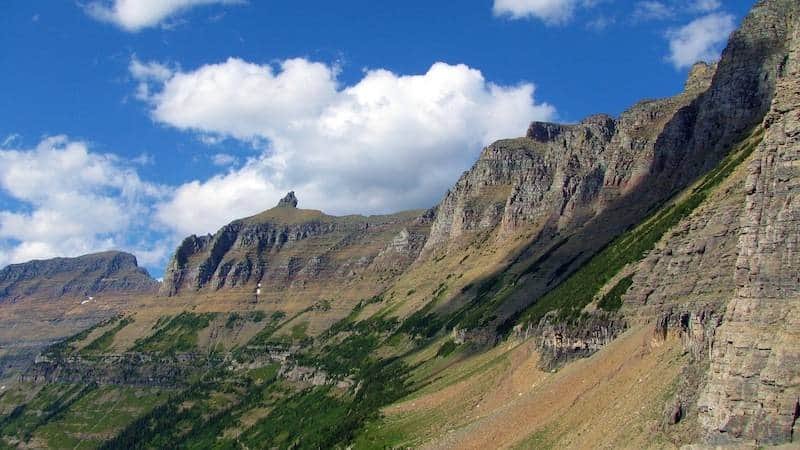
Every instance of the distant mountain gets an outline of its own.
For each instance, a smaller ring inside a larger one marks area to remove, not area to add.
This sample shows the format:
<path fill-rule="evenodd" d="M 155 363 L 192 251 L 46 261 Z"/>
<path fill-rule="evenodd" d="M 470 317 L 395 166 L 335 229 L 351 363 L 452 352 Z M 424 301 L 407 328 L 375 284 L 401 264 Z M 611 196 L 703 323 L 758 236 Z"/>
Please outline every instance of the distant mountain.
<path fill-rule="evenodd" d="M 56 341 L 114 316 L 126 309 L 134 307 L 134 302 L 143 297 L 156 295 L 159 283 L 142 268 L 138 267 L 136 257 L 116 250 L 70 258 L 55 258 L 10 265 L 0 270 L 0 384 L 15 378 L 31 364 L 40 350 Z"/>
<path fill-rule="evenodd" d="M 0 271 L 0 304 L 17 302 L 26 299 L 47 299 L 76 298 L 106 294 L 121 295 L 144 294 L 153 294 L 157 291 L 159 283 L 149 275 L 145 269 L 138 267 L 136 256 L 118 251 L 110 251 L 71 258 L 56 258 L 9 265 Z"/>

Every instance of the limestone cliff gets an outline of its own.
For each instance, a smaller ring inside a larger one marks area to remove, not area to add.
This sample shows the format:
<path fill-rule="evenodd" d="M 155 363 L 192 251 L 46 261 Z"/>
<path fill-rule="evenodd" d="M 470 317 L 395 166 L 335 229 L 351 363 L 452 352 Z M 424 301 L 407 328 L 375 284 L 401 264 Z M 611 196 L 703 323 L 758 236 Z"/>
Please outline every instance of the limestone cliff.
<path fill-rule="evenodd" d="M 605 115 L 591 116 L 577 124 L 532 123 L 524 138 L 499 141 L 487 147 L 470 171 L 465 172 L 439 205 L 423 255 L 446 253 L 487 234 L 502 242 L 514 234 L 528 237 L 527 247 L 511 263 L 525 266 L 535 259 L 536 270 L 520 269 L 523 275 L 517 282 L 517 289 L 502 306 L 501 316 L 509 316 L 536 301 L 622 232 L 638 224 L 650 213 L 717 165 L 761 121 L 768 110 L 786 51 L 787 20 L 781 14 L 788 6 L 780 1 L 759 3 L 737 32 L 732 35 L 719 63 L 713 66 L 700 63 L 694 66 L 682 92 L 675 97 L 640 102 L 615 119 Z"/>
<path fill-rule="evenodd" d="M 590 319 L 576 326 L 547 320 L 517 330 L 517 335 L 538 334 L 538 347 L 546 356 L 545 365 L 592 353 L 617 335 L 624 320 L 652 322 L 662 335 L 677 333 L 694 360 L 686 375 L 693 380 L 683 388 L 681 402 L 692 402 L 691 408 L 705 442 L 717 445 L 738 442 L 777 443 L 793 440 L 800 414 L 797 286 L 798 282 L 796 189 L 798 125 L 798 2 L 783 0 L 759 1 L 732 37 L 717 66 L 695 65 L 682 94 L 672 98 L 639 103 L 616 119 L 595 115 L 575 125 L 532 123 L 525 138 L 500 141 L 485 148 L 479 160 L 441 201 L 423 255 L 451 252 L 489 230 L 497 241 L 515 233 L 533 236 L 527 248 L 508 266 L 522 265 L 513 291 L 499 308 L 501 319 L 535 302 L 621 232 L 640 223 L 651 212 L 715 167 L 755 129 L 767 129 L 756 152 L 747 178 L 741 166 L 689 216 L 670 231 L 642 261 L 619 274 L 632 276 L 620 317 L 587 312 Z M 755 145 L 761 136 L 746 141 Z"/>
<path fill-rule="evenodd" d="M 253 292 L 257 283 L 262 283 L 264 295 L 275 295 L 286 290 L 300 290 L 308 286 L 318 290 L 349 283 L 357 283 L 366 278 L 380 278 L 382 283 L 399 273 L 416 258 L 425 240 L 430 220 L 421 210 L 384 216 L 355 216 L 333 217 L 319 211 L 298 209 L 296 196 L 291 192 L 274 208 L 251 217 L 235 221 L 225 226 L 213 235 L 188 237 L 181 244 L 167 267 L 160 294 L 168 296 L 205 290 L 230 290 L 242 292 Z"/>
<path fill-rule="evenodd" d="M 700 63 L 693 68 L 683 93 L 671 98 L 642 102 L 625 111 L 617 120 L 602 114 L 589 117 L 574 125 L 533 122 L 523 138 L 499 141 L 487 147 L 470 171 L 465 172 L 439 205 L 426 248 L 431 251 L 467 236 L 473 231 L 497 228 L 501 236 L 524 228 L 549 229 L 565 232 L 576 229 L 605 210 L 614 202 L 638 189 L 657 190 L 649 185 L 657 182 L 662 189 L 657 197 L 667 196 L 674 186 L 701 172 L 697 164 L 698 156 L 684 149 L 692 136 L 693 122 L 703 93 L 711 83 L 715 67 Z M 677 165 L 688 166 L 691 173 L 679 178 L 673 173 Z"/>
<path fill-rule="evenodd" d="M 789 48 L 785 58 L 780 61 L 776 91 L 770 111 L 764 121 L 765 135 L 750 165 L 745 191 L 747 195 L 738 236 L 738 256 L 734 271 L 735 293 L 726 308 L 714 342 L 709 379 L 700 399 L 701 420 L 708 441 L 714 445 L 742 441 L 755 441 L 761 444 L 786 442 L 797 438 L 800 409 L 800 190 L 800 55 L 800 6 L 795 2 L 785 2 L 781 11 L 768 8 L 782 2 L 766 2 L 754 12 L 766 16 L 780 12 L 788 23 L 786 42 Z M 780 28 L 787 25 L 779 19 L 773 26 Z"/>
<path fill-rule="evenodd" d="M 711 364 L 709 371 L 687 396 L 695 399 L 686 407 L 697 410 L 701 440 L 713 445 L 782 443 L 796 440 L 800 395 L 800 292 L 798 288 L 800 261 L 796 250 L 800 225 L 797 188 L 800 177 L 800 122 L 798 112 L 800 105 L 800 5 L 790 0 L 759 1 L 732 39 L 722 58 L 729 68 L 727 85 L 738 86 L 740 73 L 749 74 L 747 59 L 763 59 L 761 81 L 768 96 L 743 96 L 737 105 L 769 106 L 761 124 L 764 132 L 747 166 L 740 167 L 693 215 L 685 220 L 664 239 L 661 245 L 636 267 L 632 285 L 625 298 L 624 312 L 631 317 L 657 317 L 664 334 L 673 331 L 682 336 L 688 349 L 697 356 L 697 365 Z M 720 123 L 734 122 L 743 110 L 733 108 L 727 121 L 722 121 L 724 110 L 719 111 Z"/>

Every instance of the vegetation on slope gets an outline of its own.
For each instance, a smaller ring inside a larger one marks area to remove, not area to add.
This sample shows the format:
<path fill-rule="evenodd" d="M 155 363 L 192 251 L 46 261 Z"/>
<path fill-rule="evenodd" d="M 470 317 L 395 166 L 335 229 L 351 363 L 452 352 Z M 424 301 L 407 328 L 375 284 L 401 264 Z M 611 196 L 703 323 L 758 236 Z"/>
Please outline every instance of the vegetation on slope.
<path fill-rule="evenodd" d="M 396 400 L 407 393 L 408 366 L 398 359 L 381 359 L 374 356 L 376 349 L 399 330 L 399 322 L 395 319 L 386 319 L 380 316 L 358 321 L 351 314 L 326 333 L 326 343 L 317 349 L 307 348 L 294 356 L 293 363 L 322 370 L 333 379 L 351 379 L 351 388 L 337 387 L 331 384 L 316 386 L 282 380 L 277 376 L 278 364 L 247 371 L 234 371 L 222 366 L 210 370 L 189 388 L 131 424 L 102 448 L 309 448 L 343 448 L 367 422 L 376 418 L 382 406 Z M 269 344 L 271 335 L 286 322 L 283 314 L 274 314 L 265 327 L 239 354 L 246 361 L 257 355 L 256 349 Z M 261 418 L 252 423 L 242 420 L 248 417 Z"/>
<path fill-rule="evenodd" d="M 623 303 L 623 299 L 622 297 L 633 284 L 633 273 L 621 279 L 618 283 L 617 283 L 602 297 L 598 303 L 598 307 L 606 311 L 614 312 L 620 309 Z"/>
<path fill-rule="evenodd" d="M 111 329 L 105 332 L 104 333 L 81 350 L 81 354 L 89 354 L 105 352 L 109 349 L 113 342 L 115 335 L 126 326 L 133 322 L 132 318 L 127 317 L 122 319 Z"/>
<path fill-rule="evenodd" d="M 119 319 L 119 316 L 114 316 L 104 321 L 100 322 L 57 343 L 51 346 L 46 350 L 45 355 L 52 358 L 57 358 L 69 355 L 76 350 L 77 345 L 88 338 L 91 333 L 96 330 L 111 324 Z"/>
<path fill-rule="evenodd" d="M 98 387 L 96 383 L 92 382 L 85 385 L 71 384 L 53 384 L 46 386 L 29 402 L 18 406 L 8 415 L 0 419 L 0 436 L 9 441 L 28 442 L 37 430 L 63 417 L 70 407 Z"/>
<path fill-rule="evenodd" d="M 170 320 L 153 334 L 143 339 L 137 340 L 134 346 L 131 350 L 137 352 L 160 353 L 166 353 L 170 354 L 188 352 L 196 349 L 198 332 L 207 327 L 217 314 L 213 313 L 201 313 L 183 312 Z"/>
<path fill-rule="evenodd" d="M 375 363 L 364 370 L 358 376 L 361 387 L 356 393 L 338 393 L 330 386 L 313 387 L 301 391 L 278 402 L 268 416 L 264 417 L 242 435 L 242 443 L 249 448 L 268 447 L 306 449 L 333 448 L 345 448 L 368 421 L 378 416 L 380 407 L 398 399 L 407 393 L 405 380 L 408 369 L 400 361 Z"/>
<path fill-rule="evenodd" d="M 34 429 L 28 427 L 27 431 L 32 433 L 32 438 L 46 442 L 48 447 L 58 449 L 62 448 L 81 449 L 96 448 L 106 439 L 127 425 L 137 417 L 149 411 L 164 398 L 160 389 L 123 386 L 103 385 L 86 392 L 64 408 L 58 417 L 53 417 L 45 423 Z M 55 384 L 62 389 L 74 389 L 75 385 Z"/>

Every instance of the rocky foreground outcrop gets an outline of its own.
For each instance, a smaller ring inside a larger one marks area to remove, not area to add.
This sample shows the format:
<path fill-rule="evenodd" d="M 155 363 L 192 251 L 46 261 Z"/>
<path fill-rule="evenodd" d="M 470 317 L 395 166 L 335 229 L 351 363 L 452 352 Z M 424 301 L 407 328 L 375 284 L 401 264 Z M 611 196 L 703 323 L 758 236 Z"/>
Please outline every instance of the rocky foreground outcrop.
<path fill-rule="evenodd" d="M 761 60 L 761 86 L 769 86 L 764 97 L 743 96 L 738 105 L 769 106 L 759 126 L 765 131 L 747 166 L 742 168 L 690 217 L 683 221 L 637 268 L 633 283 L 625 298 L 624 312 L 637 317 L 658 317 L 659 329 L 680 335 L 700 366 L 710 364 L 709 370 L 687 396 L 696 399 L 687 408 L 696 408 L 702 441 L 712 445 L 753 444 L 762 445 L 797 441 L 800 410 L 800 269 L 800 190 L 800 5 L 795 0 L 760 1 L 733 36 L 719 67 L 729 67 L 726 86 L 740 86 L 739 73 L 749 74 L 750 61 Z M 735 108 L 728 119 L 734 122 L 739 116 Z"/>
<path fill-rule="evenodd" d="M 763 444 L 787 442 L 798 437 L 800 409 L 800 6 L 795 2 L 785 2 L 786 9 L 776 11 L 767 7 L 782 2 L 768 2 L 753 12 L 773 19 L 772 14 L 780 13 L 793 20 L 785 29 L 788 52 L 780 62 L 775 96 L 770 111 L 764 121 L 765 135 L 749 168 L 745 190 L 747 195 L 738 236 L 738 256 L 734 271 L 735 293 L 728 303 L 714 343 L 709 378 L 700 398 L 701 420 L 709 442 L 715 444 L 754 440 Z M 785 24 L 778 20 L 772 25 L 779 30 Z"/>
<path fill-rule="evenodd" d="M 135 256 L 124 252 L 111 251 L 70 258 L 59 258 L 31 261 L 26 263 L 9 265 L 0 272 L 0 304 L 17 302 L 26 299 L 45 299 L 54 300 L 67 297 L 76 298 L 105 294 L 112 295 L 127 295 L 152 294 L 157 291 L 159 283 L 149 275 L 145 269 L 139 267 Z"/>

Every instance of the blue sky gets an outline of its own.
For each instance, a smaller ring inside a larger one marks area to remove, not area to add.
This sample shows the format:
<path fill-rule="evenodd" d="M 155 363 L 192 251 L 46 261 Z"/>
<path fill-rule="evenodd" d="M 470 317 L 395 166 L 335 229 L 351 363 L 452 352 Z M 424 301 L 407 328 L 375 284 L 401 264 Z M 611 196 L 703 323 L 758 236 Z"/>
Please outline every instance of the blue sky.
<path fill-rule="evenodd" d="M 150 271 L 159 275 L 176 242 L 188 233 L 209 233 L 231 220 L 269 208 L 289 189 L 296 190 L 302 206 L 334 213 L 377 213 L 432 206 L 476 158 L 482 146 L 498 138 L 522 135 L 530 120 L 576 121 L 591 113 L 604 112 L 616 115 L 638 100 L 677 94 L 693 61 L 714 59 L 753 2 L 748 0 L 521 0 L 376 2 L 372 1 L 315 2 L 194 0 L 31 1 L 11 0 L 0 4 L 0 81 L 5 88 L 0 100 L 0 265 L 60 255 L 69 256 L 111 248 L 133 251 Z"/>

